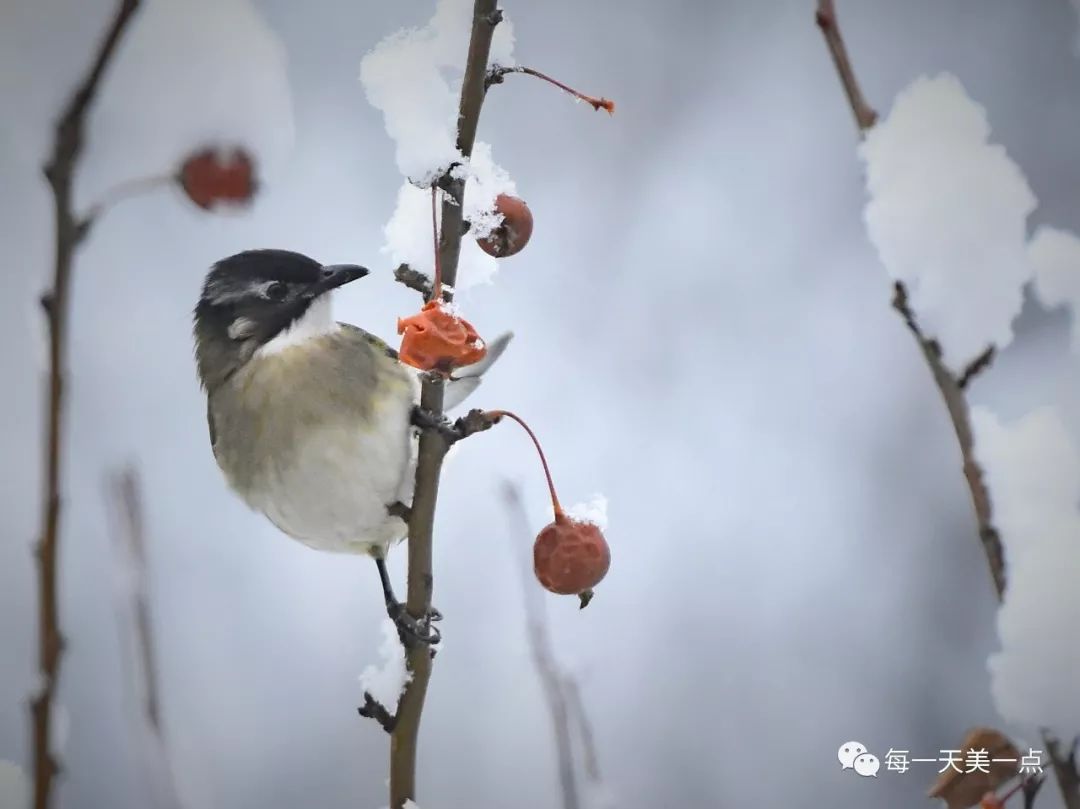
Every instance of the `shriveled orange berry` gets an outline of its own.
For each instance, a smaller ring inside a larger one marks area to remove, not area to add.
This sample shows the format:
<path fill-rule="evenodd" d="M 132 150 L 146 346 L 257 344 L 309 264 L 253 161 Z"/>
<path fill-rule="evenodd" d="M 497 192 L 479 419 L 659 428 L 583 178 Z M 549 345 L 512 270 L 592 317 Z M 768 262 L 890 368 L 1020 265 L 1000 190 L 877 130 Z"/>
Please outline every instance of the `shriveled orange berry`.
<path fill-rule="evenodd" d="M 407 318 L 398 318 L 397 333 L 403 336 L 398 357 L 407 364 L 424 371 L 435 370 L 448 373 L 457 368 L 479 362 L 486 354 L 486 345 L 473 326 L 440 300 L 433 300 L 425 304 L 420 312 Z"/>

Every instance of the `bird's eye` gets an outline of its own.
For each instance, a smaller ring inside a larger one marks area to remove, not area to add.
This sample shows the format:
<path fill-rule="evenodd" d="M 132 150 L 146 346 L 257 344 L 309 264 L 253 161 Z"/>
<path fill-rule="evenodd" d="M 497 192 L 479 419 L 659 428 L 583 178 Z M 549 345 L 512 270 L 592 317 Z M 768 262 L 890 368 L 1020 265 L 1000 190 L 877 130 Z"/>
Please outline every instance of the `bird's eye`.
<path fill-rule="evenodd" d="M 284 283 L 275 281 L 270 283 L 264 290 L 264 294 L 267 299 L 272 301 L 279 302 L 284 300 L 287 294 L 287 287 Z"/>

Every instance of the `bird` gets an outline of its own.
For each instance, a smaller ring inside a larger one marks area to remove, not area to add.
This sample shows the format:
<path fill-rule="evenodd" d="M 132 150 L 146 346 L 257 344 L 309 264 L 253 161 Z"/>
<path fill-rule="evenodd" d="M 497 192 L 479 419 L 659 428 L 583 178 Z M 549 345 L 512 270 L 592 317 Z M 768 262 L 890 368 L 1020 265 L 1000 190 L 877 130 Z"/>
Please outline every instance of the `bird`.
<path fill-rule="evenodd" d="M 412 618 L 395 596 L 385 562 L 388 549 L 407 536 L 407 518 L 412 500 L 419 426 L 450 426 L 419 409 L 420 373 L 400 361 L 397 352 L 373 334 L 351 324 L 336 322 L 332 306 L 334 291 L 370 274 L 366 267 L 348 264 L 325 265 L 301 253 L 273 248 L 244 251 L 215 262 L 206 275 L 193 318 L 196 370 L 207 401 L 207 419 L 212 452 L 228 486 L 252 509 L 264 515 L 285 534 L 315 550 L 372 556 L 377 566 L 387 611 L 404 638 L 434 645 L 441 637 L 433 622 L 442 618 L 436 609 L 419 619 Z M 447 383 L 444 408 L 449 410 L 476 389 L 482 376 L 505 348 L 511 334 L 493 341 L 484 360 L 457 372 Z"/>

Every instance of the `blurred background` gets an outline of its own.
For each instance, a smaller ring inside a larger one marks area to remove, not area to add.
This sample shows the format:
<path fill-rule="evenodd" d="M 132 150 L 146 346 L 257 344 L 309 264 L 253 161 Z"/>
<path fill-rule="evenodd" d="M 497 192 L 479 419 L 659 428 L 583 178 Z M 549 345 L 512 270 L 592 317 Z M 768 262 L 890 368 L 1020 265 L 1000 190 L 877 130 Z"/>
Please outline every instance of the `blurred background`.
<path fill-rule="evenodd" d="M 883 758 L 889 747 L 934 758 L 976 724 L 1002 725 L 990 700 L 986 659 L 995 648 L 995 602 L 949 422 L 921 355 L 889 304 L 890 284 L 862 230 L 863 190 L 853 122 L 807 0 L 507 2 L 519 61 L 619 104 L 611 120 L 524 76 L 491 90 L 479 128 L 536 216 L 531 245 L 462 299 L 470 320 L 488 337 L 512 328 L 517 339 L 472 402 L 520 412 L 541 436 L 565 502 L 608 496 L 613 567 L 586 612 L 571 598 L 545 597 L 557 654 L 578 679 L 594 726 L 604 780 L 618 806 L 920 806 L 939 765 L 859 779 L 837 764 L 837 746 L 855 738 Z M 371 561 L 317 553 L 287 539 L 228 492 L 211 456 L 192 358 L 189 316 L 209 264 L 251 246 L 293 248 L 326 262 L 361 262 L 377 272 L 339 295 L 338 315 L 394 341 L 395 317 L 415 310 L 416 294 L 396 284 L 380 247 L 399 183 L 391 142 L 357 81 L 361 56 L 393 29 L 427 23 L 431 1 L 147 0 L 102 88 L 76 193 L 82 208 L 120 180 L 165 171 L 208 138 L 244 142 L 259 159 L 263 186 L 250 211 L 223 216 L 201 212 L 171 188 L 118 206 L 99 222 L 78 257 L 74 280 L 62 566 L 64 769 L 57 807 L 130 809 L 150 805 L 128 628 L 104 482 L 110 471 L 134 463 L 142 482 L 164 721 L 185 809 L 385 806 L 388 741 L 373 723 L 358 717 L 360 671 L 376 660 L 384 608 Z M 550 720 L 529 655 L 515 545 L 528 546 L 499 496 L 504 480 L 520 483 L 535 530 L 551 517 L 539 466 L 524 434 L 507 426 L 461 445 L 443 477 L 436 547 L 436 602 L 447 618 L 421 731 L 420 804 L 426 808 L 553 807 L 559 802 Z M 0 278 L 0 447 L 0 758 L 29 762 L 28 696 L 36 680 L 36 590 L 31 546 L 38 530 L 44 330 L 36 300 L 52 269 L 52 203 L 40 170 L 51 141 L 51 124 L 114 9 L 111 0 L 3 0 L 0 10 L 0 233 L 7 264 Z M 1076 11 L 1067 0 L 841 1 L 841 22 L 868 99 L 881 110 L 918 74 L 953 71 L 989 113 L 993 136 L 1023 168 L 1041 204 L 1032 221 L 1080 229 L 1080 82 Z M 1026 306 L 1014 345 L 972 391 L 1011 418 L 1052 395 L 1067 360 L 1067 317 Z M 398 549 L 391 570 L 403 583 L 405 550 Z M 1059 805 L 1051 783 L 1037 805 Z"/>

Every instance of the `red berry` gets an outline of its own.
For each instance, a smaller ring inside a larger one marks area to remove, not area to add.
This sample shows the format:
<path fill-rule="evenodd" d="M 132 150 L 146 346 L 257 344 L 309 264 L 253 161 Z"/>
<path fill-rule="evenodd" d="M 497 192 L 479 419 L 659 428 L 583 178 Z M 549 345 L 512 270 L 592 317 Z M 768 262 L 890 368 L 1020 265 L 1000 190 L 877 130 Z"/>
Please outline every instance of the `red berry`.
<path fill-rule="evenodd" d="M 558 512 L 554 521 L 541 530 L 534 543 L 534 572 L 540 583 L 551 592 L 564 595 L 579 594 L 591 589 L 605 577 L 610 564 L 610 549 L 598 526 L 589 522 L 576 521 Z"/>
<path fill-rule="evenodd" d="M 214 149 L 205 149 L 188 157 L 181 166 L 178 178 L 183 189 L 192 202 L 203 209 L 209 210 L 220 203 L 243 204 L 251 201 L 257 189 L 252 158 L 244 151 L 238 148 L 224 153 Z"/>
<path fill-rule="evenodd" d="M 533 228 L 533 218 L 530 210 L 523 200 L 506 194 L 499 194 L 496 199 L 495 210 L 503 216 L 503 221 L 488 236 L 476 240 L 483 251 L 498 258 L 514 255 L 526 246 L 531 236 Z"/>

